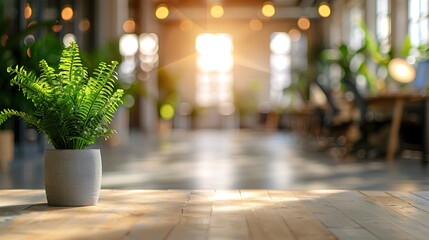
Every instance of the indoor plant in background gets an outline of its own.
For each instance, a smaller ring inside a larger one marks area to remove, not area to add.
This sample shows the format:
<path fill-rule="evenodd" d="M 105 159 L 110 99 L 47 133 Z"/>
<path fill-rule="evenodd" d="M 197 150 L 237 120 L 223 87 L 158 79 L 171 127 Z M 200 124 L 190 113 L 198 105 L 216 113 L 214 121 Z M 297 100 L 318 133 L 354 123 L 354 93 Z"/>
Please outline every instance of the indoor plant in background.
<path fill-rule="evenodd" d="M 15 14 L 10 14 L 7 2 L 0 0 L 0 36 L 2 36 L 0 47 L 0 109 L 12 108 L 17 110 L 21 110 L 29 107 L 28 101 L 18 93 L 18 88 L 10 86 L 11 75 L 7 72 L 7 67 L 21 63 L 25 63 L 27 69 L 37 69 L 40 60 L 45 58 L 48 64 L 53 64 L 58 62 L 59 56 L 63 47 L 57 36 L 53 32 L 51 28 L 55 24 L 55 21 L 40 21 L 31 23 L 24 29 L 19 28 Z M 0 126 L 0 172 L 10 170 L 12 161 L 15 155 L 15 145 L 22 148 L 24 132 L 23 132 L 25 125 L 19 120 L 10 119 Z M 44 47 L 49 45 L 49 48 Z"/>
<path fill-rule="evenodd" d="M 22 67 L 9 67 L 8 71 L 14 76 L 10 84 L 18 86 L 25 96 L 33 102 L 36 111 L 28 113 L 9 109 L 5 109 L 0 112 L 0 125 L 13 115 L 21 118 L 27 123 L 34 126 L 40 131 L 45 133 L 55 149 L 47 149 L 45 153 L 45 189 L 49 205 L 77 206 L 88 205 L 93 205 L 97 204 L 101 182 L 101 155 L 99 149 L 88 149 L 88 146 L 96 142 L 99 137 L 107 137 L 114 132 L 109 126 L 116 110 L 122 102 L 123 89 L 114 89 L 116 78 L 115 70 L 117 62 L 109 64 L 102 62 L 90 77 L 82 64 L 79 54 L 79 49 L 76 43 L 73 43 L 62 52 L 58 70 L 49 67 L 45 60 L 40 61 L 41 74 L 37 76 L 34 72 L 28 72 Z"/>

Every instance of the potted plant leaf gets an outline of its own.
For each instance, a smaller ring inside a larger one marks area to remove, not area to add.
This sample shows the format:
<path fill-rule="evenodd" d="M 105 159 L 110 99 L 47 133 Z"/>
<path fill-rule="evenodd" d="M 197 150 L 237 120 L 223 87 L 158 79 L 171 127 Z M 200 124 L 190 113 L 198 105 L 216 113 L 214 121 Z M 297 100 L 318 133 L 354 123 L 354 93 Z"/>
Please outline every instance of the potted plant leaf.
<path fill-rule="evenodd" d="M 10 84 L 19 87 L 25 97 L 31 100 L 36 110 L 29 113 L 8 109 L 0 110 L 0 125 L 10 117 L 15 116 L 22 118 L 27 124 L 35 126 L 38 130 L 46 134 L 55 149 L 46 149 L 45 154 L 45 189 L 49 205 L 74 206 L 93 205 L 97 204 L 101 182 L 101 158 L 100 149 L 88 149 L 89 145 L 93 144 L 101 137 L 107 137 L 114 132 L 109 126 L 116 110 L 122 102 L 123 89 L 114 88 L 114 84 L 117 79 L 115 71 L 118 62 L 107 64 L 102 62 L 90 77 L 81 62 L 78 45 L 74 42 L 63 50 L 57 71 L 50 67 L 44 59 L 40 61 L 41 72 L 39 76 L 32 72 L 27 71 L 22 67 L 9 67 L 8 72 L 14 76 Z"/>

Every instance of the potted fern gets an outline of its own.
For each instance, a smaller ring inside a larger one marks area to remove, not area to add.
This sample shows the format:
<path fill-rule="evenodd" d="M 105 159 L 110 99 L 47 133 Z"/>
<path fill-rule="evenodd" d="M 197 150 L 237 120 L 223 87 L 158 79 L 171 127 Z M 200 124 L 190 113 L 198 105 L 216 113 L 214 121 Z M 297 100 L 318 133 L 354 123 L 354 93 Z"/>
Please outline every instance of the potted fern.
<path fill-rule="evenodd" d="M 115 69 L 118 63 L 113 61 L 110 65 L 102 62 L 90 77 L 81 62 L 78 45 L 73 43 L 63 50 L 57 71 L 48 65 L 45 60 L 40 61 L 41 75 L 37 76 L 32 72 L 28 72 L 22 67 L 9 67 L 8 72 L 14 76 L 10 84 L 18 86 L 25 96 L 33 102 L 35 108 L 34 112 L 28 113 L 9 109 L 5 109 L 0 112 L 0 125 L 12 116 L 20 117 L 27 123 L 34 126 L 40 131 L 45 133 L 55 149 L 46 149 L 45 154 L 45 189 L 49 205 L 74 206 L 93 205 L 97 204 L 101 182 L 101 155 L 99 149 L 88 149 L 89 145 L 95 143 L 99 137 L 107 137 L 114 132 L 109 126 L 116 110 L 122 102 L 123 89 L 114 89 L 116 78 Z"/>

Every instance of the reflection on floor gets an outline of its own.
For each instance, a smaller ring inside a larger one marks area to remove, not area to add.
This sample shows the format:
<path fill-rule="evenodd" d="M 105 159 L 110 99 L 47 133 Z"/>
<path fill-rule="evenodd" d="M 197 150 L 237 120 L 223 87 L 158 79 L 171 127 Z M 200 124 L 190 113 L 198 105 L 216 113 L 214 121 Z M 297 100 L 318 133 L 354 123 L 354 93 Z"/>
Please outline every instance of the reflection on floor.
<path fill-rule="evenodd" d="M 383 160 L 359 161 L 342 161 L 336 160 L 324 152 L 309 149 L 308 145 L 300 143 L 295 136 L 284 132 L 267 132 L 245 131 L 201 130 L 203 131 L 175 132 L 169 137 L 161 139 L 133 132 L 128 144 L 115 147 L 102 146 L 103 168 L 102 188 L 129 189 L 260 189 L 330 189 L 395 190 L 408 191 L 417 190 L 429 190 L 429 170 L 421 166 L 419 159 L 401 159 L 391 164 Z M 0 188 L 43 188 L 43 153 L 14 159 L 10 172 L 0 173 Z"/>

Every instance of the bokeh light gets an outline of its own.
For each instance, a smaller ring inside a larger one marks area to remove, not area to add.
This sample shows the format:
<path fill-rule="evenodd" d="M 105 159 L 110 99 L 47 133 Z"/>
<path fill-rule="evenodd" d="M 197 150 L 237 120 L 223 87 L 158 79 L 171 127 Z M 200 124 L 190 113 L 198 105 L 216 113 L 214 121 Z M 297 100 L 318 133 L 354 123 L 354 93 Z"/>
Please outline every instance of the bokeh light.
<path fill-rule="evenodd" d="M 270 44 L 270 48 L 273 53 L 278 54 L 285 54 L 289 52 L 291 47 L 291 42 L 289 37 L 286 33 L 280 32 L 276 32 L 278 33 L 273 33 L 272 38 Z"/>
<path fill-rule="evenodd" d="M 160 115 L 162 119 L 166 120 L 170 120 L 174 117 L 175 111 L 172 105 L 167 103 L 165 104 L 163 104 L 160 109 Z"/>
<path fill-rule="evenodd" d="M 288 32 L 288 33 L 291 40 L 296 42 L 300 40 L 301 36 L 301 32 L 298 30 L 294 28 L 292 29 Z"/>
<path fill-rule="evenodd" d="M 72 7 L 68 5 L 67 5 L 62 9 L 61 14 L 61 16 L 63 20 L 68 21 L 72 20 L 74 13 Z"/>
<path fill-rule="evenodd" d="M 71 45 L 71 42 L 76 42 L 76 37 L 75 35 L 71 33 L 68 33 L 64 35 L 63 39 L 63 43 L 66 47 Z"/>
<path fill-rule="evenodd" d="M 58 24 L 52 26 L 52 30 L 55 32 L 60 32 L 62 29 L 62 25 Z"/>
<path fill-rule="evenodd" d="M 134 106 L 135 102 L 135 98 L 132 95 L 128 94 L 126 95 L 125 95 L 124 99 L 124 103 L 123 103 L 125 107 L 130 108 L 133 106 Z"/>
<path fill-rule="evenodd" d="M 253 31 L 260 31 L 262 29 L 263 25 L 262 21 L 258 19 L 253 19 L 249 21 L 249 28 Z"/>
<path fill-rule="evenodd" d="M 24 17 L 25 19 L 29 19 L 32 15 L 32 9 L 29 3 L 27 3 L 25 8 L 24 11 Z"/>
<path fill-rule="evenodd" d="M 311 24 L 309 19 L 306 17 L 301 17 L 300 19 L 299 17 L 297 24 L 299 28 L 303 30 L 307 30 L 309 29 Z"/>
<path fill-rule="evenodd" d="M 273 4 L 274 3 L 269 2 L 265 2 L 262 7 L 262 14 L 266 17 L 270 17 L 274 16 L 275 12 L 275 8 Z"/>
<path fill-rule="evenodd" d="M 169 15 L 169 11 L 168 6 L 164 4 L 159 4 L 161 5 L 158 5 L 156 9 L 155 14 L 157 18 L 163 20 L 161 19 L 166 19 Z"/>
<path fill-rule="evenodd" d="M 135 23 L 134 19 L 129 19 L 125 21 L 123 25 L 123 29 L 125 33 L 132 33 L 134 32 L 136 27 L 136 23 Z"/>
<path fill-rule="evenodd" d="M 221 5 L 217 4 L 211 7 L 210 12 L 211 16 L 215 18 L 221 18 L 224 14 L 224 9 Z"/>
<path fill-rule="evenodd" d="M 158 50 L 158 38 L 156 34 L 152 33 L 144 33 L 140 35 L 139 38 L 140 53 L 144 55 L 152 55 L 157 54 Z"/>
<path fill-rule="evenodd" d="M 88 20 L 90 19 L 85 18 L 81 20 L 79 24 L 79 30 L 83 32 L 85 32 L 89 30 L 91 25 L 90 21 Z"/>
<path fill-rule="evenodd" d="M 35 38 L 34 35 L 30 34 L 28 35 L 24 38 L 24 42 L 25 46 L 30 46 L 35 42 Z"/>
<path fill-rule="evenodd" d="M 137 35 L 133 34 L 124 34 L 120 39 L 119 46 L 120 54 L 123 56 L 133 56 L 137 53 L 139 45 Z"/>
<path fill-rule="evenodd" d="M 414 80 L 416 75 L 416 73 L 415 68 L 404 59 L 399 58 L 395 58 L 390 61 L 390 62 L 388 66 L 388 70 L 391 76 L 397 81 L 401 83 L 408 83 Z"/>
<path fill-rule="evenodd" d="M 329 17 L 331 13 L 331 10 L 329 4 L 325 2 L 323 2 L 319 5 L 318 10 L 318 12 L 321 17 Z"/>

